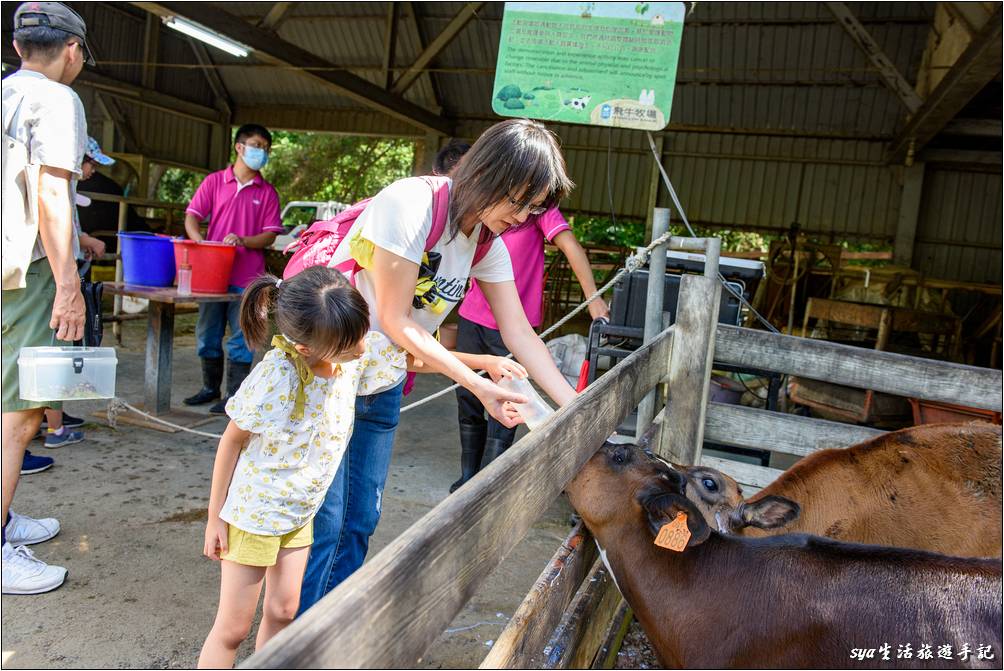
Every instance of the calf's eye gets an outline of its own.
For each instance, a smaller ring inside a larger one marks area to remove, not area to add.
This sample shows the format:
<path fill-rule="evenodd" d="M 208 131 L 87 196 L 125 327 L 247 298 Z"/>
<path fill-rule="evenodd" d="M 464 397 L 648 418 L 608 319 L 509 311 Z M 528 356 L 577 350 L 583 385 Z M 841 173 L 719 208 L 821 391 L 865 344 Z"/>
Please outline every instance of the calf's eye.
<path fill-rule="evenodd" d="M 701 482 L 705 489 L 710 492 L 714 492 L 718 491 L 718 487 L 716 483 L 713 479 L 709 478 L 704 478 Z"/>

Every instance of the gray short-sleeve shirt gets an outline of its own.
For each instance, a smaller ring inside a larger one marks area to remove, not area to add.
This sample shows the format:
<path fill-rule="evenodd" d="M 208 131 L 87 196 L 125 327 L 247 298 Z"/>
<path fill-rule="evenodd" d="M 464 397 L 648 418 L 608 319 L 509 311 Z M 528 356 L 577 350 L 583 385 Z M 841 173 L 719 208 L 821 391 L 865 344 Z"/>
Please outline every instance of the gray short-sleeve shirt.
<path fill-rule="evenodd" d="M 2 80 L 2 100 L 4 129 L 27 146 L 31 163 L 67 170 L 73 174 L 70 187 L 71 211 L 75 206 L 76 183 L 80 175 L 87 137 L 86 119 L 83 106 L 78 96 L 70 87 L 49 79 L 39 72 L 21 69 Z M 32 262 L 46 256 L 39 237 L 32 255 Z M 79 256 L 79 239 L 74 225 L 73 242 L 74 253 Z"/>

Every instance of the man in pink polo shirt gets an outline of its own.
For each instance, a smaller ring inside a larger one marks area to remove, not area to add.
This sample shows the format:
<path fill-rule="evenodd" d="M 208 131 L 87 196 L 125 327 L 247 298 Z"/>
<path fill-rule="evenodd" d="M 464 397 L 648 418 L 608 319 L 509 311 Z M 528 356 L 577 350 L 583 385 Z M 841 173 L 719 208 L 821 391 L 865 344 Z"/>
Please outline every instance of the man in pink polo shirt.
<path fill-rule="evenodd" d="M 264 249 L 273 243 L 278 233 L 282 232 L 278 194 L 274 187 L 262 178 L 260 171 L 267 162 L 272 139 L 269 131 L 261 125 L 247 124 L 240 127 L 235 136 L 235 150 L 237 157 L 233 165 L 207 176 L 200 185 L 186 211 L 185 228 L 190 239 L 223 242 L 237 247 L 229 284 L 229 292 L 242 293 L 247 284 L 265 270 Z M 196 333 L 198 354 L 202 362 L 203 388 L 193 396 L 184 399 L 185 405 L 198 405 L 218 400 L 209 410 L 214 414 L 225 414 L 225 399 L 219 398 L 224 368 L 223 338 L 228 322 L 231 335 L 226 345 L 229 362 L 227 373 L 227 394 L 233 395 L 250 372 L 253 355 L 246 345 L 239 323 L 239 300 L 226 303 L 200 303 Z M 207 234 L 203 237 L 200 230 L 200 223 L 209 219 Z"/>
<path fill-rule="evenodd" d="M 523 224 L 508 230 L 501 236 L 509 252 L 517 291 L 529 322 L 535 329 L 541 327 L 544 286 L 544 241 L 552 242 L 566 257 L 586 296 L 597 291 L 587 255 L 556 206 L 541 213 L 532 212 Z M 515 430 L 505 427 L 490 417 L 486 420 L 483 406 L 471 392 L 462 387 L 457 390 L 459 427 L 461 440 L 461 478 L 451 485 L 450 492 L 454 491 L 509 447 L 515 438 Z M 471 287 L 460 306 L 456 350 L 462 352 L 505 356 L 509 354 L 489 305 L 477 282 L 472 280 Z M 454 139 L 437 155 L 435 169 L 436 174 L 449 174 L 470 146 Z M 593 319 L 609 317 L 609 310 L 603 299 L 597 299 L 587 307 Z"/>

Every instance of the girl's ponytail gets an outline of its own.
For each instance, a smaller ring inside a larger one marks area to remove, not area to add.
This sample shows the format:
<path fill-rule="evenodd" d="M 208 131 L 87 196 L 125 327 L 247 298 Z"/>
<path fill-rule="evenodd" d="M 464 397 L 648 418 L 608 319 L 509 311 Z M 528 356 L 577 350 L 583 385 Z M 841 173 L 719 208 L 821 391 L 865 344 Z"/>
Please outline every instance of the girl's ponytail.
<path fill-rule="evenodd" d="M 269 317 L 274 306 L 279 289 L 279 278 L 269 274 L 263 274 L 254 279 L 246 288 L 243 294 L 239 315 L 240 326 L 247 344 L 251 349 L 257 351 L 266 345 L 270 333 L 269 324 Z"/>

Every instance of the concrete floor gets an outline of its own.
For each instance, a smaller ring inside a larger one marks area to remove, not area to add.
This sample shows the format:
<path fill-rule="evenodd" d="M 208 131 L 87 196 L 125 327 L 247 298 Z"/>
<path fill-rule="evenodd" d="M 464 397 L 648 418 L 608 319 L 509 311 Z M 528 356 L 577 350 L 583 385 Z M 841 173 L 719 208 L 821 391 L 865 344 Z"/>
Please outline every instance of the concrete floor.
<path fill-rule="evenodd" d="M 201 556 L 206 506 L 216 441 L 182 433 L 170 434 L 123 425 L 116 429 L 95 423 L 86 427 L 86 442 L 51 451 L 35 440 L 29 450 L 57 458 L 54 469 L 22 478 L 14 502 L 15 511 L 36 517 L 55 516 L 63 528 L 54 540 L 32 547 L 39 559 L 69 568 L 69 578 L 59 589 L 40 596 L 2 596 L 2 662 L 4 668 L 193 667 L 217 606 L 219 566 Z M 418 663 L 423 668 L 475 668 L 568 531 L 569 505 L 561 498 L 552 505 Z M 454 396 L 448 395 L 402 416 L 385 496 L 383 519 L 371 543 L 371 556 L 443 499 L 460 470 Z M 141 399 L 146 323 L 141 321 L 126 324 L 119 358 L 117 394 L 132 403 Z M 174 355 L 174 405 L 194 391 L 201 381 L 194 345 L 194 314 L 178 317 Z M 423 375 L 409 399 L 417 399 L 445 386 L 445 378 Z M 70 413 L 94 419 L 90 413 L 105 406 L 101 401 L 67 405 Z M 201 429 L 220 433 L 226 424 L 219 419 Z M 238 661 L 251 653 L 250 639 L 239 652 Z M 113 342 L 109 328 L 105 344 Z"/>

